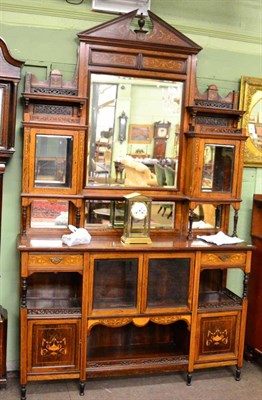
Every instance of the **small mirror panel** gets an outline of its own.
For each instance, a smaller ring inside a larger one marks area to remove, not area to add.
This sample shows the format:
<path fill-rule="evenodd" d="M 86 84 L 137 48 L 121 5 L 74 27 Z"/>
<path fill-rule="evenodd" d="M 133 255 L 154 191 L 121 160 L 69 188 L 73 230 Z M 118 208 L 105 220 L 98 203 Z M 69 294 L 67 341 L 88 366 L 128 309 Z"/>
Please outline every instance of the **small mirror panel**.
<path fill-rule="evenodd" d="M 119 228 L 123 229 L 124 223 L 124 201 L 94 200 L 87 200 L 85 203 L 85 228 L 87 229 L 90 227 L 98 226 L 105 228 Z M 150 228 L 157 230 L 172 229 L 174 228 L 175 206 L 175 202 L 161 202 L 153 201 L 151 209 L 151 219 Z"/>
<path fill-rule="evenodd" d="M 194 209 L 193 218 L 193 224 L 192 228 L 195 229 L 219 229 L 221 226 L 221 221 L 222 209 L 221 205 L 215 207 L 211 204 L 200 204 Z"/>
<path fill-rule="evenodd" d="M 227 146 L 211 144 L 205 144 L 204 155 L 203 169 L 202 182 L 202 192 L 217 192 L 230 193 L 232 190 L 232 186 L 234 166 L 235 146 L 227 145 Z"/>
<path fill-rule="evenodd" d="M 72 162 L 73 140 L 73 136 L 52 135 L 38 134 L 36 135 L 35 150 L 35 164 L 34 187 L 71 187 L 72 183 Z"/>
<path fill-rule="evenodd" d="M 30 227 L 33 228 L 66 228 L 68 225 L 68 218 L 69 202 L 66 200 L 55 200 L 55 201 L 43 199 L 33 200 L 31 204 L 31 214 Z"/>
<path fill-rule="evenodd" d="M 182 100 L 183 92 L 183 82 L 164 81 L 131 77 L 91 74 L 91 90 L 89 120 L 89 139 L 87 165 L 88 171 L 86 184 L 90 186 L 133 187 L 168 187 L 172 189 L 177 188 L 177 179 Z"/>

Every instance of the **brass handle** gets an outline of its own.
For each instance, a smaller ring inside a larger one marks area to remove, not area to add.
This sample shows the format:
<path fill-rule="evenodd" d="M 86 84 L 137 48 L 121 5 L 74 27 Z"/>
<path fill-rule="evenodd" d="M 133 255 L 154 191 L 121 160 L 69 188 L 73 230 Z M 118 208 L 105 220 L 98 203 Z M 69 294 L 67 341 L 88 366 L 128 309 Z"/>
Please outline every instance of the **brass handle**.
<path fill-rule="evenodd" d="M 225 261 L 229 259 L 229 255 L 220 255 L 219 258 L 220 259 L 225 262 Z"/>
<path fill-rule="evenodd" d="M 50 261 L 55 264 L 59 264 L 63 259 L 62 257 L 50 257 Z"/>

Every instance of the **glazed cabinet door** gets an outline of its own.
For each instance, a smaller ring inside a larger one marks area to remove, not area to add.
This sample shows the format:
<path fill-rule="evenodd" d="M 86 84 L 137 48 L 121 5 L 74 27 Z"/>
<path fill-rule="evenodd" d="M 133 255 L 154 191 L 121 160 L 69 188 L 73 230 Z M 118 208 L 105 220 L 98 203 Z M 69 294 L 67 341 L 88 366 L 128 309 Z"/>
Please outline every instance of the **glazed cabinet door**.
<path fill-rule="evenodd" d="M 241 312 L 237 311 L 231 311 L 233 312 L 219 313 L 207 313 L 198 315 L 196 343 L 196 350 L 195 359 L 196 363 L 237 359 L 239 351 L 238 352 L 239 345 Z"/>
<path fill-rule="evenodd" d="M 136 314 L 140 311 L 142 272 L 142 262 L 143 258 L 141 255 L 127 254 L 106 254 L 94 255 L 90 255 L 90 265 L 89 276 L 90 288 L 88 314 L 93 315 L 128 314 Z"/>
<path fill-rule="evenodd" d="M 80 339 L 80 320 L 70 319 L 57 321 L 53 320 L 32 320 L 28 321 L 28 343 L 27 347 L 28 357 L 28 373 L 45 373 L 51 371 L 57 373 L 72 371 L 79 371 Z"/>
<path fill-rule="evenodd" d="M 185 254 L 181 253 L 182 254 L 159 254 L 145 255 L 145 263 L 143 287 L 143 297 L 142 311 L 147 313 L 172 312 L 185 312 L 191 309 L 192 302 L 193 276 L 194 254 L 189 253 Z"/>

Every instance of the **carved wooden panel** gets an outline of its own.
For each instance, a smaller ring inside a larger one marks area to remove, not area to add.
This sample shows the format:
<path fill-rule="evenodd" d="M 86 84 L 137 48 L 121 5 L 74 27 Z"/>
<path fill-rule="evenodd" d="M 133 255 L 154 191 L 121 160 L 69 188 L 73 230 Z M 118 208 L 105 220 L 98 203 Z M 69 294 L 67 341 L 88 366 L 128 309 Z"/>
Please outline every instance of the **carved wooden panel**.
<path fill-rule="evenodd" d="M 198 348 L 196 360 L 200 361 L 212 357 L 216 359 L 224 358 L 237 357 L 238 353 L 239 331 L 239 326 L 240 314 L 231 312 L 227 315 L 211 314 L 199 315 L 199 327 Z"/>
<path fill-rule="evenodd" d="M 173 73 L 186 73 L 187 64 L 186 60 L 182 60 L 177 58 L 168 58 L 144 56 L 142 58 L 142 64 L 144 69 L 155 70 L 163 71 L 163 70 L 172 72 Z"/>
<path fill-rule="evenodd" d="M 133 54 L 114 52 L 104 51 L 100 51 L 93 49 L 90 52 L 90 64 L 93 65 L 102 65 L 121 66 L 132 67 L 134 68 L 138 66 L 138 54 Z"/>
<path fill-rule="evenodd" d="M 64 323 L 58 323 L 55 321 L 29 321 L 28 324 L 28 351 L 29 355 L 28 359 L 29 363 L 28 370 L 33 371 L 36 369 L 43 369 L 41 371 L 54 370 L 54 368 L 75 370 L 79 368 L 79 350 L 80 334 L 79 321 L 68 320 Z"/>

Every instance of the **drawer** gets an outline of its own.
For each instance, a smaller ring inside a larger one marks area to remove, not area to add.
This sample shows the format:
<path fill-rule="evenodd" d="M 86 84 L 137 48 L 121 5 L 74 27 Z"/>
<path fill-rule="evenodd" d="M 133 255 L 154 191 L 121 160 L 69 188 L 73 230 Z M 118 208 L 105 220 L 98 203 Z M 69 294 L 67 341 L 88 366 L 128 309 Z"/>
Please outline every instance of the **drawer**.
<path fill-rule="evenodd" d="M 209 266 L 216 265 L 222 265 L 227 266 L 242 265 L 246 263 L 246 253 L 244 252 L 238 252 L 234 253 L 226 252 L 216 252 L 212 253 L 202 253 L 201 258 L 201 265 L 211 265 Z"/>
<path fill-rule="evenodd" d="M 34 254 L 30 253 L 29 256 L 28 263 L 28 267 L 79 267 L 83 266 L 83 255 L 81 254 L 63 254 L 59 253 L 45 254 Z"/>

